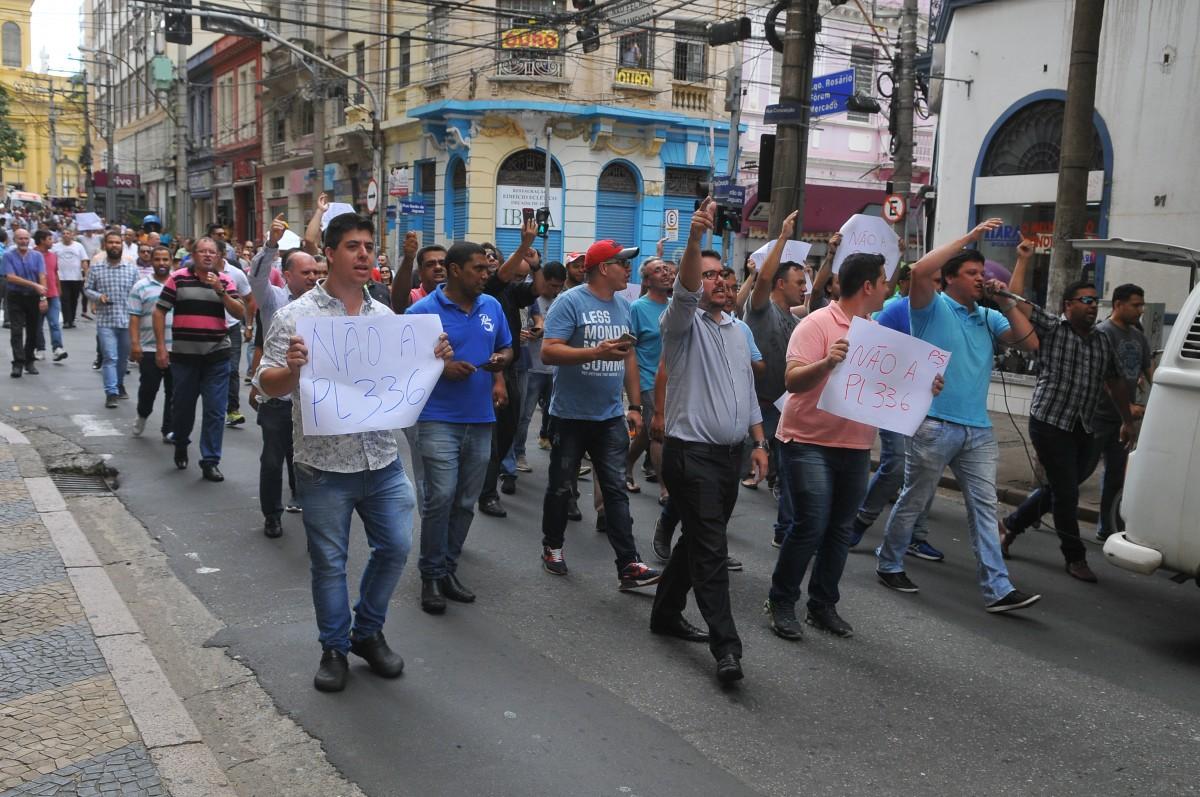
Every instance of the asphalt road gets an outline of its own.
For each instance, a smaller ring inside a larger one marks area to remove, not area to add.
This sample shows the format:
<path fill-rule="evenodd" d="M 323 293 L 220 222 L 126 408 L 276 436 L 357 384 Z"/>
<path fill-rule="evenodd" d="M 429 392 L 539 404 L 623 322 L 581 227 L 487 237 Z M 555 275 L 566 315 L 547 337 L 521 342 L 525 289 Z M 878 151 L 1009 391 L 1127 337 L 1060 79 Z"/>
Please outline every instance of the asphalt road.
<path fill-rule="evenodd" d="M 1010 569 L 1018 587 L 1045 595 L 1036 608 L 1013 616 L 987 615 L 975 584 L 962 507 L 951 494 L 934 505 L 931 539 L 948 554 L 945 563 L 912 562 L 909 573 L 923 590 L 915 597 L 891 592 L 876 583 L 870 549 L 878 530 L 849 558 L 840 611 L 855 626 L 855 637 L 841 641 L 811 629 L 802 643 L 785 643 L 768 632 L 761 611 L 775 552 L 769 545 L 773 512 L 769 492 L 743 491 L 730 527 L 731 549 L 747 567 L 731 575 L 733 604 L 745 647 L 746 680 L 732 690 L 718 687 L 707 648 L 652 636 L 647 629 L 650 595 L 618 593 L 610 546 L 591 526 L 591 513 L 569 528 L 565 552 L 572 574 L 555 579 L 540 570 L 540 510 L 547 454 L 531 447 L 532 474 L 522 477 L 505 521 L 477 515 L 459 573 L 480 599 L 435 618 L 419 611 L 415 553 L 394 598 L 386 633 L 409 664 L 402 679 L 384 682 L 356 663 L 346 692 L 328 696 L 310 688 L 318 656 L 301 517 L 285 514 L 283 539 L 263 538 L 257 503 L 258 427 L 225 431 L 224 485 L 202 482 L 198 468 L 177 472 L 156 433 L 132 439 L 133 401 L 106 411 L 98 374 L 90 369 L 90 326 L 67 332 L 72 357 L 63 365 L 43 363 L 41 376 L 5 381 L 2 414 L 46 427 L 111 460 L 121 472 L 120 498 L 163 544 L 178 575 L 228 627 L 212 641 L 250 665 L 278 705 L 324 743 L 331 761 L 370 795 L 468 795 L 1008 794 L 1179 794 L 1197 791 L 1200 775 L 1200 588 L 1119 572 L 1091 550 L 1100 585 L 1077 583 L 1063 572 L 1055 538 L 1045 532 L 1023 536 Z M 657 507 L 652 495 L 632 495 L 635 531 L 646 555 Z M 364 538 L 353 539 L 353 580 L 364 562 Z M 581 505 L 590 506 L 591 481 L 583 481 Z"/>

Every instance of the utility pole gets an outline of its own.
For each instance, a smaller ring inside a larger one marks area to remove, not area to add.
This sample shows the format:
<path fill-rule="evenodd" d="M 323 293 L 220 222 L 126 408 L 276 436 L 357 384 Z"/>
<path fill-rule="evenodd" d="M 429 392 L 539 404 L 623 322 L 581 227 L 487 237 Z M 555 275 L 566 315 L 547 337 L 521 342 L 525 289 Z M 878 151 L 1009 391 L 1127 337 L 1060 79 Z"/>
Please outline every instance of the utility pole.
<path fill-rule="evenodd" d="M 326 122 L 324 96 L 324 87 L 321 66 L 314 62 L 312 68 L 314 94 L 312 101 L 314 119 L 313 126 L 312 162 L 315 175 L 313 198 L 314 210 L 318 199 L 324 188 Z M 314 45 L 318 56 L 324 57 L 326 37 L 324 27 L 319 27 L 325 23 L 325 14 L 326 0 L 316 0 L 318 26 L 314 30 Z"/>
<path fill-rule="evenodd" d="M 56 132 L 56 112 L 54 98 L 55 94 L 52 77 L 47 74 L 48 93 L 49 101 L 48 105 L 49 113 L 48 121 L 49 125 L 50 151 L 50 171 L 47 182 L 47 198 L 56 196 L 57 169 L 59 161 Z"/>
<path fill-rule="evenodd" d="M 730 113 L 730 123 L 727 142 L 728 174 L 730 186 L 736 184 L 740 157 L 740 121 L 742 98 L 741 70 L 743 63 L 743 44 L 739 41 L 734 44 L 733 59 L 732 64 L 727 73 L 727 102 Z M 737 233 L 722 231 L 722 261 L 727 264 L 731 264 L 732 247 Z"/>
<path fill-rule="evenodd" d="M 790 0 L 787 10 L 779 104 L 797 105 L 801 110 L 800 120 L 778 123 L 768 233 L 769 237 L 777 237 L 784 219 L 794 210 L 799 210 L 801 219 L 803 214 L 808 138 L 811 115 L 811 87 L 818 18 L 818 0 Z M 796 233 L 800 231 L 802 224 L 796 224 Z"/>
<path fill-rule="evenodd" d="M 174 232 L 177 237 L 191 236 L 191 217 L 190 196 L 188 188 L 188 98 L 187 47 L 183 44 L 177 44 L 176 63 L 176 98 L 177 102 L 175 136 L 175 163 L 176 203 Z"/>
<path fill-rule="evenodd" d="M 918 8 L 917 0 L 904 0 L 900 23 L 900 65 L 897 86 L 892 98 L 896 105 L 896 129 L 894 133 L 894 147 L 893 192 L 903 198 L 907 209 L 910 200 L 913 165 L 914 130 L 914 99 L 916 88 L 914 63 L 917 52 L 917 30 Z M 901 240 L 902 260 L 908 261 L 907 210 L 904 217 L 892 227 Z"/>
<path fill-rule="evenodd" d="M 106 95 L 106 170 L 107 174 L 105 202 L 105 220 L 109 225 L 114 222 L 116 214 L 116 200 L 114 185 L 117 164 L 115 158 L 115 105 L 112 55 L 106 55 L 107 78 Z"/>
<path fill-rule="evenodd" d="M 546 131 L 544 190 L 544 198 L 543 207 L 548 209 L 551 207 L 550 200 L 551 178 L 551 149 L 552 127 L 547 124 Z M 544 265 L 546 261 L 548 246 L 548 236 L 549 230 L 547 227 L 547 236 L 542 239 L 541 261 Z"/>
<path fill-rule="evenodd" d="M 89 92 L 89 86 L 86 68 L 81 71 L 82 81 L 82 105 L 84 128 L 84 137 L 87 155 L 84 165 L 85 185 L 85 207 L 88 212 L 94 212 L 95 204 L 93 193 L 92 160 L 94 149 L 91 143 L 92 139 L 92 131 L 88 98 Z"/>
<path fill-rule="evenodd" d="M 1056 303 L 1066 285 L 1079 277 L 1083 253 L 1071 247 L 1070 240 L 1084 237 L 1086 226 L 1087 200 L 1087 180 L 1091 161 L 1094 130 L 1093 120 L 1099 44 L 1104 14 L 1104 0 L 1075 0 L 1071 53 L 1064 117 L 1051 258 L 1047 290 L 1048 303 Z"/>

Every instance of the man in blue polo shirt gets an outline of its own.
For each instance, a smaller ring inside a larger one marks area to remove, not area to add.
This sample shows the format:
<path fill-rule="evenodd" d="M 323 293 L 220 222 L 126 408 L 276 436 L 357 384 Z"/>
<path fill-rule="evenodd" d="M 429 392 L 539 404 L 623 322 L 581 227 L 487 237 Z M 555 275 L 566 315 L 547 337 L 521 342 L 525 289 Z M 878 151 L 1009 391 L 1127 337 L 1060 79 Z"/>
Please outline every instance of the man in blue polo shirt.
<path fill-rule="evenodd" d="M 919 590 L 904 572 L 903 559 L 911 541 L 914 523 L 923 512 L 947 464 L 958 479 L 967 507 L 969 533 L 977 561 L 977 573 L 987 612 L 997 613 L 1026 608 L 1041 598 L 1013 588 L 1001 551 L 997 520 L 996 471 L 998 452 L 986 406 L 995 342 L 1035 352 L 1039 344 L 1032 325 L 1011 300 L 1001 299 L 1004 314 L 978 305 L 986 293 L 1007 287 L 995 280 L 985 283 L 983 255 L 977 250 L 963 250 L 1003 223 L 1001 219 L 989 219 L 961 238 L 930 251 L 913 266 L 909 303 L 912 334 L 951 354 L 945 373 L 945 388 L 934 400 L 927 416 L 910 440 L 903 489 L 888 521 L 883 542 L 877 550 L 877 576 L 886 587 L 909 594 Z M 937 294 L 931 277 L 940 270 L 945 291 Z"/>
<path fill-rule="evenodd" d="M 421 604 L 424 611 L 436 615 L 445 612 L 446 599 L 469 604 L 476 596 L 457 579 L 456 568 L 474 514 L 473 507 L 481 491 L 489 460 L 496 407 L 503 406 L 508 399 L 502 372 L 513 358 L 512 337 L 499 300 L 482 292 L 488 277 L 488 263 L 483 247 L 466 241 L 452 245 L 446 255 L 446 282 L 408 308 L 407 314 L 438 314 L 456 356 L 445 368 L 418 420 L 418 452 L 423 464 L 423 500 L 419 567 L 422 579 Z"/>

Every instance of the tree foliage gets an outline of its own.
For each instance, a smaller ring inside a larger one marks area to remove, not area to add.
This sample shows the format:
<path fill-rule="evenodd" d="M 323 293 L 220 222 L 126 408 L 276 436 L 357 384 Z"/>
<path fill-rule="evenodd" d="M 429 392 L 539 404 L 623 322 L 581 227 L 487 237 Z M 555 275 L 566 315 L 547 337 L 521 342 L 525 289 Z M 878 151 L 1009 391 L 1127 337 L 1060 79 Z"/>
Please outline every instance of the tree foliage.
<path fill-rule="evenodd" d="M 16 163 L 25 160 L 25 147 L 26 143 L 24 135 L 13 127 L 10 123 L 10 100 L 7 90 L 0 85 L 0 163 Z"/>

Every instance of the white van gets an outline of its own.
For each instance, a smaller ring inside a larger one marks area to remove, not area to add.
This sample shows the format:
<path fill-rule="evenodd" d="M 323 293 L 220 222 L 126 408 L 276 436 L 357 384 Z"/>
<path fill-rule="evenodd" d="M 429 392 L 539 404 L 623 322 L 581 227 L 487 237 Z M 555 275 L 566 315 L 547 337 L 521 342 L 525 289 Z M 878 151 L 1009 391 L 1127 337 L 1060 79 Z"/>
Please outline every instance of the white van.
<path fill-rule="evenodd" d="M 1149 574 L 1161 568 L 1179 575 L 1181 579 L 1196 578 L 1200 585 L 1200 289 L 1196 285 L 1197 269 L 1200 265 L 1200 251 L 1171 245 L 1110 239 L 1072 242 L 1078 248 L 1103 254 L 1190 268 L 1192 289 L 1175 322 L 1154 375 L 1154 379 L 1136 449 L 1131 453 L 1119 509 L 1127 530 L 1110 535 L 1103 546 L 1104 555 L 1113 565 L 1142 574 Z"/>

